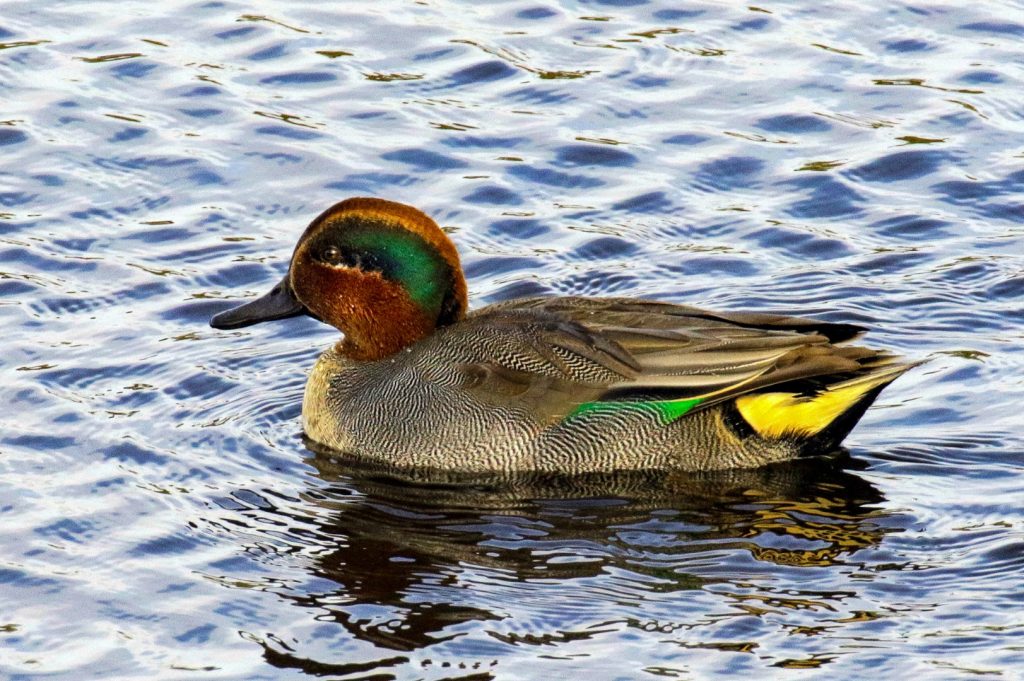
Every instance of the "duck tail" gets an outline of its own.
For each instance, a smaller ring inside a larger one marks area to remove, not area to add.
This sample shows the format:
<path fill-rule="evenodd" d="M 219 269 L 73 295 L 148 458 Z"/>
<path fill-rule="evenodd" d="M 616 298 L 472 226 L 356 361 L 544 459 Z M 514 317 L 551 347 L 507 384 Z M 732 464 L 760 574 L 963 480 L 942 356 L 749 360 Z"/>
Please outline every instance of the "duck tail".
<path fill-rule="evenodd" d="M 777 386 L 775 390 L 742 395 L 736 399 L 735 405 L 741 416 L 759 436 L 769 439 L 790 438 L 804 442 L 805 451 L 820 451 L 835 448 L 852 429 L 884 388 L 905 372 L 920 363 L 896 364 L 891 357 L 885 356 L 853 377 L 830 384 L 810 394 L 796 382 L 791 390 L 778 390 L 788 386 Z"/>

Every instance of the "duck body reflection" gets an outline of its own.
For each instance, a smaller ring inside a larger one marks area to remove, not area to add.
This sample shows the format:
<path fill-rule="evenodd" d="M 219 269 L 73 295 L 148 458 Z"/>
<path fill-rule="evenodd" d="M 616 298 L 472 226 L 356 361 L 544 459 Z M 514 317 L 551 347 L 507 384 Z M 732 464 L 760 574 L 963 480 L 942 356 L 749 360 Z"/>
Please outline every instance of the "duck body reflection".
<path fill-rule="evenodd" d="M 602 628 L 577 627 L 605 606 L 631 604 L 636 616 L 628 626 L 643 625 L 643 613 L 660 611 L 648 605 L 683 592 L 734 592 L 729 601 L 734 615 L 747 615 L 775 608 L 801 608 L 807 599 L 750 585 L 780 569 L 844 569 L 851 554 L 878 544 L 886 532 L 881 494 L 873 485 L 849 469 L 857 464 L 844 452 L 753 469 L 671 474 L 642 471 L 580 475 L 476 475 L 380 467 L 323 450 L 308 458 L 318 478 L 301 500 L 315 509 L 315 531 L 303 538 L 318 547 L 309 565 L 309 588 L 281 590 L 280 596 L 311 610 L 318 622 L 335 622 L 350 638 L 404 654 L 426 651 L 464 635 L 467 628 L 484 628 L 493 640 L 516 645 L 552 645 L 571 638 L 597 636 Z M 278 665 L 305 668 L 311 660 L 266 641 L 267 659 Z M 823 593 L 809 599 L 827 609 L 832 594 Z M 509 629 L 505 622 L 536 622 L 536 627 Z M 674 626 L 659 618 L 657 626 Z"/>

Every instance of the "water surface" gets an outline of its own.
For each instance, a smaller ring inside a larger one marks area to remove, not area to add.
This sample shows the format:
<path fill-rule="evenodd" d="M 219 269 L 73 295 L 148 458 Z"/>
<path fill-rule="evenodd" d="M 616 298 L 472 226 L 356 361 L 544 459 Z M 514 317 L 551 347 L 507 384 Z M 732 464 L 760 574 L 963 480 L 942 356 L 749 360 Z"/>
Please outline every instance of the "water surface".
<path fill-rule="evenodd" d="M 281 679 L 772 678 L 1014 678 L 1024 666 L 1024 181 L 1024 8 L 1018 3 L 773 2 L 756 6 L 711 2 L 280 2 L 8 2 L 0 13 L 0 309 L 4 407 L 0 417 L 0 675 L 12 678 Z M 612 476 L 434 485 L 395 482 L 304 446 L 298 419 L 306 370 L 337 334 L 305 318 L 223 334 L 206 327 L 211 314 L 268 289 L 284 272 L 294 241 L 310 218 L 351 194 L 380 196 L 418 205 L 444 225 L 460 248 L 475 305 L 535 293 L 645 296 L 721 309 L 771 310 L 867 325 L 872 345 L 931 362 L 889 387 L 848 440 L 849 454 L 759 470 L 700 476 Z"/>

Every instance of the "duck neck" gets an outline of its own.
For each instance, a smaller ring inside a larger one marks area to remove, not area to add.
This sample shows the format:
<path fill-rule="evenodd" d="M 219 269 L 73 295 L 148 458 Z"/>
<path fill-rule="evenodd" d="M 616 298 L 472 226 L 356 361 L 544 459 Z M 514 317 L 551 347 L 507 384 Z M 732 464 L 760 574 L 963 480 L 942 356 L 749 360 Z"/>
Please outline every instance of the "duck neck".
<path fill-rule="evenodd" d="M 399 352 L 430 335 L 437 329 L 457 322 L 464 318 L 466 310 L 465 283 L 460 271 L 455 270 L 447 285 L 439 303 L 424 305 L 401 284 L 387 280 L 378 275 L 357 274 L 358 281 L 346 286 L 344 294 L 325 299 L 321 298 L 310 306 L 314 314 L 341 330 L 346 336 L 337 348 L 346 357 L 360 361 L 377 361 Z"/>
<path fill-rule="evenodd" d="M 411 301 L 406 298 L 393 300 L 376 308 L 365 308 L 366 314 L 354 311 L 338 326 L 344 334 L 344 338 L 337 349 L 346 357 L 360 361 L 377 361 L 388 357 L 416 343 L 431 334 L 436 328 L 436 323 Z"/>

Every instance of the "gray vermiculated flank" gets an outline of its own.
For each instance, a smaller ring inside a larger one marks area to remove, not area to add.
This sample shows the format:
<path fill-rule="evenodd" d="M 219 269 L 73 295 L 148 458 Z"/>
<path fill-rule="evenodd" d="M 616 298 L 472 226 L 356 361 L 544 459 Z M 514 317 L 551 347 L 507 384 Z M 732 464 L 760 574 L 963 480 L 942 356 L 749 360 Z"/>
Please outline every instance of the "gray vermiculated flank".
<path fill-rule="evenodd" d="M 330 349 L 319 358 L 307 385 L 303 411 L 306 434 L 325 446 L 389 465 L 471 471 L 519 471 L 586 472 L 651 468 L 695 471 L 754 466 L 797 457 L 804 445 L 790 437 L 766 439 L 736 422 L 739 417 L 729 399 L 714 400 L 667 424 L 657 409 L 636 404 L 631 408 L 572 413 L 580 403 L 596 400 L 609 390 L 652 386 L 705 391 L 710 387 L 771 385 L 771 371 L 790 378 L 861 368 L 857 361 L 885 356 L 863 348 L 834 348 L 818 331 L 846 337 L 855 331 L 788 318 L 744 315 L 711 318 L 694 308 L 620 299 L 521 299 L 484 308 L 393 356 L 374 362 L 355 362 Z M 714 372 L 700 364 L 711 357 L 717 362 Z"/>

